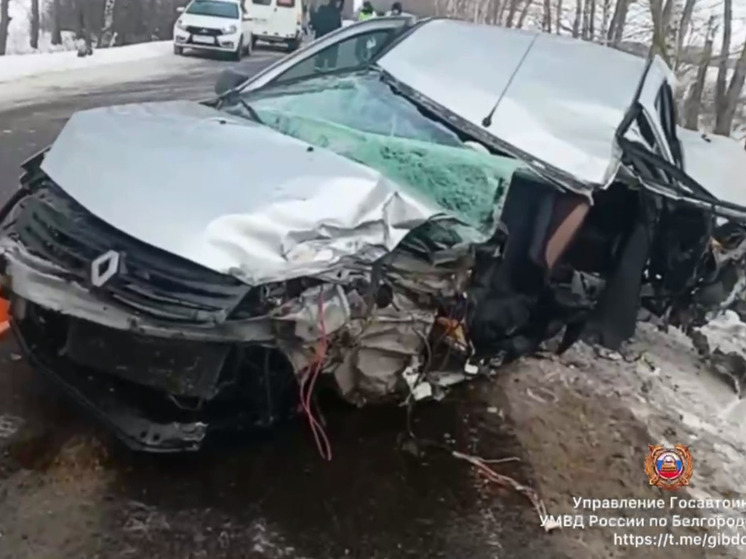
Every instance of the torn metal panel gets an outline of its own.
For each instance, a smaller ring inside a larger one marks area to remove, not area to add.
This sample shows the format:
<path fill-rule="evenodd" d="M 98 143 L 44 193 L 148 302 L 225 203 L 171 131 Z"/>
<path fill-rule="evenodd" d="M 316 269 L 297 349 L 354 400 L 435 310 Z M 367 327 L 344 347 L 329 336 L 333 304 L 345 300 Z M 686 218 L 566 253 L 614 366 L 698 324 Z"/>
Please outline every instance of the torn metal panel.
<path fill-rule="evenodd" d="M 102 108 L 79 112 L 70 118 L 41 164 L 45 173 L 88 212 L 125 234 L 214 271 L 234 276 L 251 286 L 324 272 L 349 258 L 370 263 L 392 250 L 410 230 L 441 213 L 439 208 L 409 196 L 379 173 L 326 150 L 321 150 L 257 124 L 196 103 L 181 101 Z M 178 219 L 172 218 L 178 207 Z"/>

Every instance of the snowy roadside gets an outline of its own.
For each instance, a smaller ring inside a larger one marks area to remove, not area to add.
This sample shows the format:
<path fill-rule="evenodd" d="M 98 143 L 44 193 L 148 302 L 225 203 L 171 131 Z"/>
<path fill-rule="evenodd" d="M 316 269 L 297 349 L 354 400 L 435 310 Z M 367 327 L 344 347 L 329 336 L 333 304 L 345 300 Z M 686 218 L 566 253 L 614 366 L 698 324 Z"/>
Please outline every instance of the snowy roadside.
<path fill-rule="evenodd" d="M 636 336 L 625 349 L 624 356 L 579 343 L 562 356 L 547 354 L 543 358 L 523 360 L 511 368 L 501 385 L 509 416 L 537 474 L 539 491 L 551 514 L 576 514 L 584 512 L 573 508 L 573 498 L 607 499 L 612 498 L 665 499 L 666 508 L 655 511 L 596 511 L 600 516 L 651 515 L 669 517 L 668 532 L 678 536 L 687 532 L 688 528 L 672 528 L 670 516 L 704 517 L 744 515 L 744 510 L 731 508 L 688 509 L 670 508 L 669 497 L 719 500 L 742 499 L 746 482 L 746 400 L 738 400 L 731 379 L 718 375 L 701 359 L 687 336 L 675 329 L 663 333 L 650 323 L 639 323 Z M 674 494 L 650 487 L 643 467 L 649 444 L 689 445 L 694 458 L 694 474 L 689 488 Z M 609 530 L 583 531 L 562 531 L 570 543 L 580 537 L 604 557 L 621 557 Z M 746 348 L 746 325 L 727 318 L 710 325 L 711 330 Z M 710 551 L 708 557 L 745 557 L 746 552 L 720 549 Z M 660 550 L 648 548 L 649 557 L 667 556 Z"/>
<path fill-rule="evenodd" d="M 77 70 L 85 70 L 113 64 L 151 59 L 170 55 L 172 50 L 172 43 L 168 41 L 160 41 L 105 49 L 95 50 L 93 55 L 81 58 L 73 51 L 20 55 L 13 55 L 0 57 L 0 83 L 8 82 L 37 75 Z"/>

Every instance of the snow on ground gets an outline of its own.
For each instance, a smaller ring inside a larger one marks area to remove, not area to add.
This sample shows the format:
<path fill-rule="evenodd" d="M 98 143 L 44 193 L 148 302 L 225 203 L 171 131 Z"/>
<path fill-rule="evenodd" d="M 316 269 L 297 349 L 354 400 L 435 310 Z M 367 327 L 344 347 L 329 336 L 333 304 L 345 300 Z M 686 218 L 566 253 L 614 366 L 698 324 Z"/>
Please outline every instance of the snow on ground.
<path fill-rule="evenodd" d="M 79 69 L 85 69 L 112 64 L 154 58 L 171 54 L 172 48 L 172 41 L 159 41 L 106 49 L 94 50 L 94 54 L 80 59 L 75 51 L 60 52 L 0 57 L 0 83 L 14 80 L 35 75 Z"/>
<path fill-rule="evenodd" d="M 746 484 L 746 400 L 739 400 L 731 380 L 715 372 L 699 358 L 690 340 L 681 331 L 674 329 L 665 334 L 650 323 L 642 323 L 626 354 L 635 358 L 598 359 L 591 347 L 580 344 L 561 359 L 594 364 L 592 374 L 585 377 L 595 393 L 613 398 L 626 406 L 647 428 L 652 438 L 649 444 L 690 444 L 695 462 L 695 473 L 688 492 L 698 498 L 724 499 L 742 495 Z M 741 351 L 746 351 L 746 325 L 729 315 L 716 321 L 708 327 L 711 335 L 727 337 L 731 343 L 741 343 Z M 731 510 L 701 512 L 730 514 L 737 511 Z"/>

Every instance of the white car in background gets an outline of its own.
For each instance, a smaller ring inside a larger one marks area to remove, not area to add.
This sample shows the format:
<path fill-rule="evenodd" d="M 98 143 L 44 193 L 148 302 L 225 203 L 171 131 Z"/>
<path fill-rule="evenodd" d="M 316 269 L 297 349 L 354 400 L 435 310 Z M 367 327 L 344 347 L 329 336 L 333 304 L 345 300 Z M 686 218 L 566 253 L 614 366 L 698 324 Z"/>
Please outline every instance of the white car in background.
<path fill-rule="evenodd" d="M 251 54 L 253 45 L 253 23 L 239 0 L 193 0 L 184 8 L 179 8 L 180 16 L 177 20 L 174 27 L 174 54 L 182 55 L 185 48 L 226 52 L 231 53 L 235 60 L 240 60 L 242 56 Z"/>

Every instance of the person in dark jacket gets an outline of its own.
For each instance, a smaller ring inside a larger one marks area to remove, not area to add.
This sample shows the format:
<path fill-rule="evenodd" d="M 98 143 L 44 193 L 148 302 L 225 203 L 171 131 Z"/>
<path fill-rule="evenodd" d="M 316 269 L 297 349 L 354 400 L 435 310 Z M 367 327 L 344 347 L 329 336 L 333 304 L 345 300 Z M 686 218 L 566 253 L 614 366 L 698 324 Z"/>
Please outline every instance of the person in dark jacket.
<path fill-rule="evenodd" d="M 342 26 L 342 11 L 344 0 L 327 0 L 327 2 L 319 7 L 311 16 L 311 25 L 313 28 L 317 39 L 326 35 L 338 29 Z"/>
<path fill-rule="evenodd" d="M 397 16 L 401 15 L 403 11 L 401 3 L 397 1 L 393 3 L 391 9 L 388 15 Z"/>
<path fill-rule="evenodd" d="M 311 20 L 311 24 L 314 30 L 316 40 L 342 27 L 342 11 L 345 0 L 328 0 L 327 3 L 319 7 L 312 16 Z M 338 58 L 338 49 L 337 45 L 332 45 L 321 51 L 316 58 L 316 68 L 321 71 L 327 71 L 336 69 Z"/>

